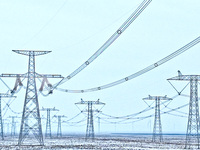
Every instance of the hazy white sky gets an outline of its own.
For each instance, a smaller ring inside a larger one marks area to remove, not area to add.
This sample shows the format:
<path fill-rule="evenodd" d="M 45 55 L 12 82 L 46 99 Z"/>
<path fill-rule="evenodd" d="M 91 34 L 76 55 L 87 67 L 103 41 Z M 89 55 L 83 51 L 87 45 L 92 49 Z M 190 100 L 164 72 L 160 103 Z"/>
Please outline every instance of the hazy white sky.
<path fill-rule="evenodd" d="M 0 48 L 1 52 L 0 59 L 1 66 L 0 73 L 23 73 L 27 72 L 28 57 L 23 56 L 12 52 L 13 49 L 40 50 L 51 50 L 52 53 L 42 56 L 36 57 L 36 71 L 39 73 L 48 73 L 59 74 L 66 76 L 72 72 L 90 57 L 118 28 L 130 15 L 143 0 L 83 0 L 58 0 L 60 1 L 48 0 L 39 1 L 33 0 L 0 0 L 0 42 L 1 40 Z M 200 32 L 199 26 L 200 0 L 154 0 L 118 39 L 98 58 L 84 70 L 72 79 L 61 86 L 62 88 L 75 89 L 85 89 L 100 86 L 122 78 L 134 73 L 155 62 L 175 51 L 199 36 Z M 82 98 L 85 100 L 95 100 L 99 99 L 107 105 L 101 110 L 107 114 L 115 116 L 122 116 L 139 112 L 147 107 L 142 98 L 152 95 L 156 95 L 172 97 L 177 94 L 167 81 L 166 79 L 177 75 L 177 70 L 181 70 L 183 74 L 199 74 L 199 53 L 200 44 L 196 46 L 167 63 L 137 78 L 125 83 L 111 88 L 96 92 L 77 94 L 72 94 L 56 91 L 51 95 L 47 97 L 39 96 L 39 101 L 40 107 L 55 107 L 60 110 L 59 114 L 68 116 L 69 119 L 80 112 L 74 104 Z M 151 132 L 153 127 L 153 117 L 133 124 L 117 124 L 116 129 L 114 124 L 101 124 L 101 131 L 106 132 Z M 176 117 L 167 114 L 162 116 L 163 132 L 186 132 L 187 118 Z M 22 110 L 24 100 L 25 90 L 21 90 L 11 105 L 12 109 L 17 112 L 23 111 Z M 175 108 L 188 103 L 190 99 L 183 97 L 178 97 L 169 104 L 169 108 Z M 85 132 L 86 125 L 86 121 L 79 127 L 63 126 L 63 131 L 70 132 L 78 131 Z M 15 79 L 4 79 L 10 87 L 14 87 Z M 187 83 L 173 82 L 179 89 Z M 7 91 L 7 89 L 1 82 L 1 92 Z M 151 115 L 155 112 L 153 110 L 139 116 Z M 9 109 L 4 117 L 14 115 Z M 188 113 L 188 106 L 179 111 Z M 85 117 L 81 114 L 78 119 L 72 120 L 76 122 Z M 49 79 L 50 83 L 55 83 L 60 80 L 53 80 Z M 189 87 L 183 93 L 189 95 Z M 97 124 L 95 121 L 95 131 L 97 131 Z M 56 124 L 54 124 L 54 129 L 56 132 Z M 37 82 L 37 88 L 41 84 Z"/>

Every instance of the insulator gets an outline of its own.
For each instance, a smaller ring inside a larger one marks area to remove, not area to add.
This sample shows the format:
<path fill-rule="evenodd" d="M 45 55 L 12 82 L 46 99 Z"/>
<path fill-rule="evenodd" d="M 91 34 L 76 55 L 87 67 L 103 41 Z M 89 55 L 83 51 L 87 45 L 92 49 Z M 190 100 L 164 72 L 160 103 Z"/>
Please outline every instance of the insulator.
<path fill-rule="evenodd" d="M 10 92 L 13 93 L 17 90 L 18 84 L 19 86 L 23 86 L 23 85 L 19 76 L 17 76 L 14 88 L 12 88 L 14 89 Z"/>
<path fill-rule="evenodd" d="M 45 84 L 45 82 L 50 89 L 52 86 L 52 83 L 51 85 L 46 77 L 44 77 L 42 81 L 41 87 L 40 87 L 39 91 L 43 91 L 43 89 Z M 49 94 L 52 94 L 53 92 L 51 89 L 49 92 Z"/>
<path fill-rule="evenodd" d="M 53 90 L 50 90 L 48 94 L 52 94 L 53 92 Z"/>

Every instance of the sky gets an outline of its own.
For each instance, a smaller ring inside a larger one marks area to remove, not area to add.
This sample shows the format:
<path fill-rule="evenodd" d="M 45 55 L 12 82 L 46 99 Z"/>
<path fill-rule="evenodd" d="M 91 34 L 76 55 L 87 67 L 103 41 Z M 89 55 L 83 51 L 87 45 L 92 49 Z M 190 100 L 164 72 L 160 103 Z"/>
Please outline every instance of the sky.
<path fill-rule="evenodd" d="M 35 0 L 8 0 L 0 0 L 0 42 L 0 57 L 0 73 L 26 73 L 28 66 L 28 57 L 14 53 L 12 50 L 49 50 L 53 52 L 42 56 L 36 56 L 36 73 L 47 74 L 60 74 L 66 77 L 83 63 L 101 47 L 104 43 L 121 25 L 126 20 L 142 1 L 142 0 L 78 0 L 45 0 L 41 1 Z M 200 0 L 153 0 L 149 5 L 142 13 L 112 45 L 87 67 L 73 78 L 59 87 L 61 88 L 79 90 L 97 87 L 121 79 L 138 71 L 152 64 L 170 54 L 185 45 L 199 36 L 200 32 L 199 10 Z M 46 97 L 39 95 L 39 104 L 40 108 L 56 108 L 60 110 L 59 112 L 52 112 L 51 116 L 55 115 L 63 115 L 68 116 L 62 120 L 67 120 L 81 112 L 75 104 L 82 99 L 86 101 L 95 101 L 98 99 L 106 104 L 101 111 L 106 114 L 114 116 L 125 116 L 131 114 L 137 113 L 147 108 L 150 104 L 154 105 L 151 100 L 145 103 L 142 99 L 149 95 L 175 97 L 177 93 L 168 82 L 167 79 L 178 75 L 176 71 L 181 70 L 182 74 L 191 75 L 196 75 L 200 74 L 199 65 L 200 43 L 177 57 L 149 72 L 125 83 L 100 91 L 84 93 L 67 93 L 55 90 L 53 94 Z M 153 129 L 154 116 L 137 122 L 131 123 L 135 120 L 129 120 L 119 123 L 109 123 L 105 121 L 117 122 L 121 120 L 113 120 L 100 115 L 105 120 L 101 120 L 101 133 L 126 132 L 146 132 L 151 133 Z M 161 115 L 162 127 L 163 132 L 170 133 L 185 133 L 187 125 L 187 117 L 174 116 L 169 114 Z M 11 101 L 10 108 L 14 111 L 20 113 L 23 108 L 25 89 L 16 94 L 17 98 Z M 63 132 L 80 132 L 85 133 L 86 127 L 86 120 L 73 126 L 63 123 L 62 128 Z M 189 97 L 178 96 L 169 103 L 168 108 L 176 108 L 189 103 Z M 11 111 L 5 109 L 2 111 L 4 120 L 10 116 L 17 115 Z M 188 83 L 186 82 L 174 81 L 173 84 L 180 90 Z M 11 88 L 14 87 L 15 79 L 7 78 L 2 78 Z M 187 116 L 188 106 L 178 110 L 183 113 L 173 112 L 170 113 Z M 84 118 L 86 114 L 81 114 L 76 118 L 70 122 L 78 122 Z M 56 133 L 57 129 L 56 118 L 53 118 L 52 130 Z M 142 117 L 154 114 L 153 109 L 138 116 Z M 0 92 L 3 93 L 9 90 L 0 82 L 1 87 Z M 94 124 L 95 132 L 98 133 L 98 124 L 96 118 Z M 60 79 L 48 79 L 51 84 L 57 83 Z M 189 86 L 182 93 L 189 96 Z M 43 132 L 45 132 L 45 120 L 42 120 Z M 3 99 L 2 108 L 4 107 L 8 99 Z M 41 117 L 46 117 L 46 112 L 41 112 Z M 161 106 L 162 111 L 167 111 L 168 109 Z M 20 119 L 17 119 L 18 122 L 17 127 L 19 130 Z M 37 81 L 37 87 L 39 88 L 41 83 Z M 22 83 L 26 86 L 26 80 Z M 22 114 L 17 114 L 20 118 Z M 9 118 L 5 121 L 10 122 Z"/>

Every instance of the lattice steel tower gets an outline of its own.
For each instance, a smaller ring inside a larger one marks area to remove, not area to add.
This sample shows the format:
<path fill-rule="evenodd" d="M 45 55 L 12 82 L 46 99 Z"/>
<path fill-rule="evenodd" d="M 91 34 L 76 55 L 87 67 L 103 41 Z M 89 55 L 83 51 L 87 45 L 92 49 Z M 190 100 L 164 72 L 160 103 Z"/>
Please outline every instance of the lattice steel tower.
<path fill-rule="evenodd" d="M 98 109 L 94 110 L 93 109 L 93 105 L 105 105 L 105 103 L 100 102 L 99 99 L 96 101 L 83 101 L 81 98 L 81 102 L 75 103 L 76 105 L 79 104 L 87 105 L 87 109 L 85 110 L 80 111 L 82 112 L 86 112 L 88 113 L 87 118 L 87 124 L 86 135 L 86 139 L 91 138 L 93 141 L 94 137 L 94 125 L 93 120 L 94 122 L 93 113 L 94 112 L 100 112 Z"/>
<path fill-rule="evenodd" d="M 1 107 L 1 98 L 9 98 L 16 97 L 5 93 L 0 93 L 0 135 L 3 141 L 4 139 L 4 135 L 3 126 L 2 117 L 2 113 L 1 110 L 2 112 Z"/>
<path fill-rule="evenodd" d="M 153 134 L 152 141 L 154 142 L 159 141 L 157 142 L 161 142 L 163 141 L 162 130 L 161 118 L 160 113 L 160 100 L 171 100 L 173 99 L 166 97 L 168 96 L 152 96 L 148 95 L 150 96 L 146 98 L 143 98 L 143 100 L 155 100 L 155 112 L 154 123 Z"/>
<path fill-rule="evenodd" d="M 60 111 L 57 109 L 54 108 L 56 107 L 52 108 L 42 108 L 41 111 L 47 111 L 47 115 L 46 126 L 46 130 L 45 135 L 46 139 L 47 137 L 51 138 L 52 137 L 51 132 L 51 123 L 50 112 L 53 111 Z"/>
<path fill-rule="evenodd" d="M 12 119 L 11 126 L 11 136 L 15 136 L 16 134 L 16 123 L 15 118 L 20 118 L 16 116 L 8 116 L 10 117 L 7 117 Z"/>
<path fill-rule="evenodd" d="M 52 51 L 47 51 L 19 50 L 13 50 L 13 52 L 15 52 L 19 54 L 25 55 L 29 57 L 28 72 L 24 74 L 2 74 L 0 77 L 16 77 L 18 80 L 20 77 L 27 78 L 27 85 L 25 97 L 23 112 L 22 116 L 20 132 L 19 136 L 18 145 L 21 145 L 28 136 L 30 136 L 30 132 L 32 132 L 32 134 L 39 143 L 39 145 L 44 145 L 42 131 L 40 114 L 39 107 L 37 90 L 36 85 L 36 78 L 44 78 L 42 79 L 51 78 L 64 78 L 60 75 L 40 74 L 36 73 L 35 70 L 35 56 L 43 55 L 51 52 Z M 12 93 L 16 90 L 14 89 L 13 89 Z M 49 91 L 50 94 L 53 91 Z M 48 86 L 51 87 L 50 83 Z"/>
<path fill-rule="evenodd" d="M 189 108 L 189 112 L 187 128 L 186 139 L 185 148 L 187 149 L 197 147 L 194 145 L 197 145 L 198 149 L 200 148 L 199 141 L 200 136 L 199 135 L 200 129 L 199 112 L 198 92 L 198 82 L 200 79 L 200 75 L 182 75 L 179 70 L 178 72 L 179 72 L 178 76 L 172 78 L 166 79 L 169 80 L 187 81 L 191 82 L 190 83 L 190 97 Z"/>
<path fill-rule="evenodd" d="M 62 115 L 54 115 L 54 117 L 58 118 L 58 122 L 57 133 L 57 137 L 62 137 L 62 133 L 61 126 L 62 128 L 61 123 L 62 123 L 61 120 L 63 118 L 68 118 L 66 116 Z"/>

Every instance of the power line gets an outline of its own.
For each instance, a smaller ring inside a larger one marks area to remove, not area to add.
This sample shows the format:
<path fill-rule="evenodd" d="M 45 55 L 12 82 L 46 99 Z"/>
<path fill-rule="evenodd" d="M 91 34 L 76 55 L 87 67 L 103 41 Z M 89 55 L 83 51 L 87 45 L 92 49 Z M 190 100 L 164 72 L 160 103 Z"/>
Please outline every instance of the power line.
<path fill-rule="evenodd" d="M 39 35 L 48 25 L 48 24 L 52 23 L 51 22 L 57 15 L 64 6 L 66 4 L 67 0 L 65 0 L 65 1 L 58 9 L 52 17 L 41 27 L 39 31 L 34 34 L 30 39 L 23 44 L 24 47 L 26 44 L 27 44 Z"/>
<path fill-rule="evenodd" d="M 103 45 L 86 61 L 77 69 L 69 75 L 53 86 L 53 91 L 58 86 L 64 83 L 72 78 L 81 71 L 85 68 L 91 63 L 99 56 L 114 42 L 128 27 L 142 12 L 150 3 L 153 0 L 144 0 L 138 7 L 131 15 L 119 28 Z"/>
<path fill-rule="evenodd" d="M 126 82 L 139 76 L 150 71 L 150 70 L 154 69 L 163 64 L 174 58 L 188 50 L 200 42 L 200 36 L 198 37 L 192 41 L 181 48 L 177 50 L 171 54 L 167 56 L 153 64 L 133 74 L 129 76 L 124 78 L 108 84 L 101 86 L 96 87 L 94 88 L 79 90 L 72 90 L 68 89 L 56 88 L 58 90 L 64 92 L 73 93 L 77 93 L 92 92 L 101 90 L 115 86 L 122 83 Z M 66 77 L 65 79 L 67 80 Z M 58 86 L 53 86 L 56 87 Z"/>

